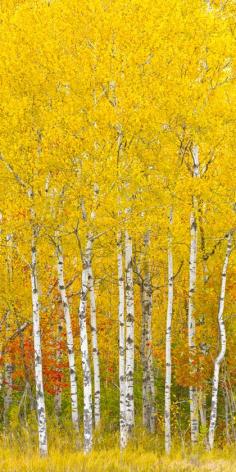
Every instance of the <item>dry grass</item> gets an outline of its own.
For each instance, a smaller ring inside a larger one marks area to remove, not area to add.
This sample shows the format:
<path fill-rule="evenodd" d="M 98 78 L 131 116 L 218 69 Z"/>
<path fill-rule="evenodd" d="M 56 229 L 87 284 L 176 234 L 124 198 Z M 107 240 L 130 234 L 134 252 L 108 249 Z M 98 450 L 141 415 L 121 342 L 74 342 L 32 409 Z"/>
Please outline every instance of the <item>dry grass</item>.
<path fill-rule="evenodd" d="M 52 451 L 47 459 L 41 459 L 35 455 L 34 456 L 17 454 L 11 450 L 1 451 L 0 470 L 6 472 L 100 472 L 114 472 L 118 471 L 129 472 L 165 472 L 169 471 L 178 472 L 196 471 L 209 472 L 231 472 L 236 471 L 236 461 L 220 459 L 202 460 L 169 460 L 166 458 L 159 458 L 153 453 L 139 453 L 139 451 L 126 453 L 122 456 L 120 456 L 119 450 L 114 449 L 109 451 L 104 451 L 94 452 L 85 457 L 82 453 L 71 453 L 61 454 L 56 451 Z"/>
<path fill-rule="evenodd" d="M 32 451 L 25 452 L 13 447 L 0 449 L 0 470 L 3 472 L 116 472 L 120 471 L 125 472 L 165 472 L 169 471 L 176 472 L 198 471 L 205 472 L 231 472 L 236 471 L 236 457 L 219 458 L 219 453 L 199 456 L 194 456 L 187 458 L 168 458 L 164 456 L 160 457 L 153 452 L 145 452 L 142 448 L 135 450 L 128 450 L 120 455 L 119 449 L 115 449 L 95 451 L 90 454 L 85 456 L 82 452 L 71 452 L 67 450 L 63 452 L 57 449 L 52 449 L 48 457 L 44 458 L 38 457 L 37 453 Z"/>
<path fill-rule="evenodd" d="M 236 448 L 217 449 L 209 454 L 203 450 L 193 454 L 181 451 L 176 447 L 169 458 L 164 455 L 157 441 L 157 436 L 150 437 L 145 434 L 139 434 L 125 452 L 121 454 L 118 447 L 118 435 L 114 434 L 105 435 L 98 433 L 95 439 L 95 450 L 90 454 L 86 455 L 75 449 L 75 438 L 62 432 L 59 434 L 50 430 L 50 451 L 47 458 L 39 458 L 36 443 L 37 436 L 30 434 L 24 427 L 20 432 L 0 437 L 0 472 L 119 472 L 197 472 L 236 472 Z"/>

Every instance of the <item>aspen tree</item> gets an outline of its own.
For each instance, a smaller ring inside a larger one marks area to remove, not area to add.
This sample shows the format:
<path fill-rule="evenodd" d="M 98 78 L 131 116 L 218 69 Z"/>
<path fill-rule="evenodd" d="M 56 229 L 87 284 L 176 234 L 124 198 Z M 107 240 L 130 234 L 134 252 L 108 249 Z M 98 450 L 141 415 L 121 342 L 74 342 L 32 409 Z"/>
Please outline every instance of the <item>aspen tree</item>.
<path fill-rule="evenodd" d="M 119 400 L 120 414 L 120 446 L 122 450 L 125 447 L 127 443 L 126 411 L 126 391 L 125 352 L 125 288 L 124 284 L 123 263 L 122 238 L 122 234 L 123 233 L 119 232 L 117 240 L 117 253 L 118 275 L 119 301 L 118 313 L 119 327 L 119 384 L 120 396 Z"/>
<path fill-rule="evenodd" d="M 142 386 L 143 408 L 143 425 L 153 434 L 155 430 L 155 399 L 154 376 L 153 368 L 152 347 L 152 291 L 150 270 L 146 252 L 150 243 L 150 230 L 145 234 L 144 241 L 145 250 L 144 259 L 144 271 L 141 286 L 142 317 L 142 349 L 143 377 Z"/>
<path fill-rule="evenodd" d="M 64 261 L 62 249 L 60 242 L 58 242 L 56 246 L 57 260 L 58 281 L 58 285 L 63 306 L 64 315 L 66 328 L 67 346 L 69 366 L 70 386 L 71 403 L 71 407 L 72 423 L 76 431 L 78 431 L 79 425 L 78 401 L 77 396 L 77 389 L 76 368 L 75 363 L 74 342 L 72 328 L 70 310 L 66 290 L 64 279 Z"/>
<path fill-rule="evenodd" d="M 62 391 L 60 387 L 56 391 L 54 399 L 55 410 L 55 414 L 58 422 L 59 422 L 62 410 Z M 56 360 L 57 364 L 61 364 L 62 354 L 62 350 L 60 346 L 61 345 L 62 337 L 62 332 L 63 328 L 61 319 L 58 323 L 58 328 L 57 339 L 58 347 L 56 353 Z M 60 368 L 59 366 L 58 371 L 60 374 Z"/>
<path fill-rule="evenodd" d="M 3 412 L 3 422 L 6 427 L 8 423 L 8 416 L 10 407 L 12 403 L 12 389 L 13 385 L 12 376 L 14 368 L 12 363 L 10 360 L 9 355 L 5 364 L 4 381 L 5 386 Z M 8 279 L 9 289 L 11 289 L 12 285 L 13 269 L 12 262 L 12 236 L 10 233 L 6 238 L 6 243 L 8 248 L 7 267 Z M 6 335 L 10 334 L 9 333 L 10 324 L 7 318 L 6 320 Z"/>
<path fill-rule="evenodd" d="M 226 332 L 224 320 L 223 316 L 224 314 L 225 297 L 226 287 L 226 282 L 227 272 L 229 261 L 230 256 L 232 251 L 232 235 L 229 233 L 228 238 L 227 248 L 224 262 L 221 277 L 221 288 L 219 301 L 218 316 L 218 321 L 220 340 L 220 351 L 217 356 L 214 363 L 214 371 L 212 385 L 211 412 L 208 439 L 210 449 L 212 449 L 214 445 L 214 440 L 216 424 L 217 414 L 217 410 L 218 392 L 219 384 L 220 366 L 225 356 L 226 350 Z"/>
<path fill-rule="evenodd" d="M 126 229 L 125 236 L 125 267 L 126 281 L 125 285 L 126 295 L 126 385 L 125 389 L 126 403 L 126 414 L 127 432 L 128 436 L 130 435 L 134 426 L 134 303 L 133 280 L 132 257 L 132 239 L 127 230 Z"/>
<path fill-rule="evenodd" d="M 93 360 L 94 382 L 94 417 L 95 427 L 99 425 L 101 417 L 100 406 L 101 389 L 100 380 L 100 369 L 99 350 L 98 346 L 97 325 L 96 299 L 94 281 L 94 277 L 92 265 L 92 253 L 94 238 L 92 232 L 88 237 L 87 249 L 88 251 L 88 287 L 90 298 L 90 321 L 92 341 L 92 356 Z M 99 187 L 96 183 L 94 187 L 95 200 L 96 202 L 99 191 Z M 91 214 L 91 220 L 94 220 L 95 216 L 95 210 Z"/>
<path fill-rule="evenodd" d="M 172 236 L 171 231 L 173 220 L 173 211 L 171 208 L 169 219 L 170 225 L 168 241 L 168 303 L 167 307 L 166 328 L 166 363 L 165 386 L 165 412 L 164 410 L 165 418 L 165 451 L 169 454 L 171 450 L 171 385 L 172 381 L 171 374 L 172 370 L 171 347 L 171 337 L 173 309 L 173 282 L 174 284 L 173 275 L 173 264 L 172 241 Z"/>
<path fill-rule="evenodd" d="M 80 302 L 78 314 L 80 329 L 80 344 L 82 360 L 83 378 L 84 404 L 84 450 L 87 454 L 92 448 L 92 387 L 91 372 L 89 354 L 88 340 L 86 320 L 87 297 L 88 291 L 89 264 L 91 247 L 92 242 L 89 234 L 88 236 L 86 246 L 84 253 L 82 256 L 82 280 L 80 296 Z"/>
<path fill-rule="evenodd" d="M 31 287 L 32 312 L 33 324 L 34 357 L 35 380 L 36 388 L 36 404 L 38 424 L 39 448 L 40 455 L 44 456 L 48 454 L 47 435 L 46 416 L 45 401 L 43 380 L 42 363 L 41 341 L 40 324 L 40 308 L 38 288 L 37 261 L 37 242 L 39 234 L 39 225 L 37 224 L 34 206 L 34 193 L 32 188 L 27 186 L 21 178 L 15 171 L 12 165 L 0 154 L 0 159 L 5 165 L 8 171 L 13 175 L 15 180 L 20 187 L 24 189 L 24 191 L 30 202 L 30 214 L 31 236 L 31 262 L 29 265 L 30 269 Z"/>
<path fill-rule="evenodd" d="M 32 258 L 30 267 L 31 271 L 32 306 L 33 310 L 33 329 L 35 370 L 36 394 L 36 403 L 38 422 L 39 446 L 39 451 L 42 456 L 47 455 L 48 451 L 47 440 L 46 418 L 44 389 L 43 383 L 42 360 L 41 343 L 40 324 L 40 311 L 38 287 L 37 264 L 37 247 L 38 229 L 35 223 L 33 223 L 32 234 L 31 256 Z M 31 199 L 33 195 L 31 190 L 30 191 Z"/>
<path fill-rule="evenodd" d="M 193 196 L 193 206 L 190 218 L 190 248 L 189 271 L 189 289 L 188 312 L 188 341 L 189 345 L 190 367 L 192 373 L 194 370 L 192 363 L 196 348 L 195 341 L 195 328 L 194 305 L 194 300 L 196 289 L 197 254 L 197 203 L 196 196 Z M 189 392 L 190 400 L 190 412 L 191 434 L 191 441 L 194 446 L 198 441 L 199 426 L 198 411 L 198 392 L 196 386 L 190 386 Z M 198 154 L 199 150 L 197 145 L 194 145 L 192 150 L 193 164 L 193 177 L 197 179 L 200 175 L 199 168 L 199 159 Z"/>
<path fill-rule="evenodd" d="M 101 394 L 100 389 L 100 368 L 99 355 L 97 333 L 96 308 L 96 301 L 94 283 L 94 279 L 92 267 L 92 260 L 91 256 L 92 248 L 92 243 L 88 255 L 89 259 L 88 276 L 88 288 L 90 295 L 90 301 L 91 323 L 92 347 L 92 352 L 94 375 L 94 416 L 95 426 L 98 426 L 101 417 L 100 410 L 100 398 Z"/>

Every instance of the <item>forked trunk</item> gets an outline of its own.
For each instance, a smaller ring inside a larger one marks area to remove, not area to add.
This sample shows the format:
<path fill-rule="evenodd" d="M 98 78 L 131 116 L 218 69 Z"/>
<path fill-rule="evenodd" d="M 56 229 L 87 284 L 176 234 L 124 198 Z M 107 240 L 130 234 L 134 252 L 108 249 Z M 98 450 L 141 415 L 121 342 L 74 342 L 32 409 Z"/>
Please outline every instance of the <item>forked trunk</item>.
<path fill-rule="evenodd" d="M 220 341 L 221 348 L 219 353 L 215 360 L 212 387 L 212 393 L 211 410 L 209 430 L 208 440 L 209 444 L 209 448 L 212 449 L 214 445 L 214 440 L 216 424 L 217 416 L 217 410 L 218 392 L 219 382 L 220 366 L 225 356 L 226 350 L 226 333 L 224 320 L 223 316 L 224 312 L 225 295 L 227 270 L 230 256 L 232 249 L 232 236 L 229 234 L 227 248 L 221 278 L 221 289 L 219 302 L 218 317 L 218 321 Z"/>

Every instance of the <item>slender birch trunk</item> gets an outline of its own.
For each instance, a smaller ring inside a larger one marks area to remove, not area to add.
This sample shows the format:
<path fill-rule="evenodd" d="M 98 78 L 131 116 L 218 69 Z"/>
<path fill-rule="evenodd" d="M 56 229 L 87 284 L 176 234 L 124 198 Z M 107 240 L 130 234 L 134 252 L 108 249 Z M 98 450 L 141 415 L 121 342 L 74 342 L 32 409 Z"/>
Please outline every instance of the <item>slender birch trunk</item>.
<path fill-rule="evenodd" d="M 133 281 L 132 258 L 132 241 L 131 237 L 126 230 L 125 235 L 125 261 L 126 283 L 126 311 L 127 309 L 126 318 L 126 393 L 125 391 L 126 399 L 126 415 L 127 431 L 128 437 L 132 431 L 134 424 L 134 300 Z"/>
<path fill-rule="evenodd" d="M 197 222 L 196 218 L 197 204 L 196 196 L 193 196 L 193 208 L 190 217 L 190 256 L 189 265 L 190 269 L 189 278 L 189 288 L 188 311 L 188 338 L 189 352 L 190 372 L 194 374 L 193 359 L 196 349 L 195 340 L 195 332 L 194 299 L 196 288 L 197 253 Z M 190 386 L 189 392 L 190 402 L 190 412 L 191 434 L 191 441 L 193 445 L 196 445 L 198 441 L 199 427 L 198 404 L 198 389 L 194 386 Z M 193 160 L 193 177 L 200 177 L 199 167 L 198 150 L 198 146 L 194 145 L 192 150 Z"/>
<path fill-rule="evenodd" d="M 68 360 L 69 364 L 70 386 L 71 406 L 72 424 L 77 432 L 79 428 L 78 398 L 77 397 L 77 384 L 76 371 L 75 360 L 74 343 L 72 327 L 70 311 L 69 304 L 66 291 L 64 279 L 64 261 L 62 249 L 59 243 L 57 246 L 57 256 L 58 284 L 63 307 L 66 329 L 67 344 Z"/>
<path fill-rule="evenodd" d="M 209 278 L 209 273 L 207 263 L 205 244 L 205 237 L 203 227 L 202 210 L 199 206 L 199 227 L 201 238 L 201 245 L 202 259 L 203 273 L 204 293 L 206 293 L 206 288 Z M 205 436 L 207 433 L 207 402 L 206 393 L 204 390 L 204 385 L 199 390 L 198 398 L 199 406 L 199 413 L 200 417 L 201 429 L 204 435 L 203 442 L 207 444 L 207 440 Z M 206 350 L 203 344 L 201 347 L 201 351 L 203 355 L 206 355 Z M 205 315 L 202 316 L 202 321 L 205 326 Z"/>
<path fill-rule="evenodd" d="M 4 425 L 5 426 L 7 426 L 9 422 L 9 410 L 12 403 L 12 394 L 13 384 L 12 380 L 13 366 L 9 361 L 5 365 L 4 384 L 5 384 L 4 393 L 3 417 Z"/>
<path fill-rule="evenodd" d="M 37 266 L 37 252 L 36 245 L 37 231 L 33 227 L 33 234 L 31 252 L 31 256 L 32 260 L 31 265 L 31 277 L 32 297 L 33 319 L 33 327 L 34 349 L 35 372 L 36 388 L 36 400 L 38 423 L 39 445 L 39 451 L 42 456 L 47 455 L 48 451 L 47 442 L 46 415 L 45 408 L 45 403 L 43 382 L 42 365 L 41 343 L 40 324 L 40 310 L 38 289 Z"/>
<path fill-rule="evenodd" d="M 56 392 L 54 397 L 55 413 L 58 422 L 60 419 L 62 407 L 62 392 L 61 387 L 59 387 Z M 60 367 L 58 367 L 58 363 L 60 366 L 60 364 L 62 357 L 62 350 L 60 346 L 61 340 L 62 329 L 62 324 L 61 320 L 59 320 L 58 325 L 58 330 L 57 343 L 59 343 L 59 347 L 57 347 L 56 355 L 57 369 L 58 373 L 60 373 Z"/>
<path fill-rule="evenodd" d="M 209 430 L 208 440 L 209 444 L 209 448 L 212 449 L 214 445 L 214 440 L 216 424 L 217 416 L 217 408 L 218 392 L 219 382 L 220 366 L 225 356 L 226 350 L 226 333 L 224 321 L 223 317 L 225 300 L 226 280 L 227 271 L 229 260 L 230 255 L 232 250 L 232 236 L 229 234 L 227 248 L 221 278 L 221 289 L 219 302 L 218 317 L 218 321 L 220 340 L 221 348 L 219 353 L 215 360 L 214 366 L 214 370 L 212 388 L 212 393 L 211 410 Z"/>
<path fill-rule="evenodd" d="M 36 402 L 38 423 L 39 445 L 39 451 L 42 456 L 47 455 L 48 451 L 47 442 L 46 413 L 45 408 L 45 403 L 43 383 L 42 366 L 41 344 L 40 325 L 40 310 L 38 289 L 37 268 L 37 255 L 36 242 L 38 234 L 38 230 L 35 221 L 35 211 L 33 207 L 34 193 L 32 187 L 28 187 L 18 174 L 17 175 L 10 164 L 4 160 L 3 156 L 1 154 L 0 158 L 5 164 L 7 168 L 14 176 L 17 182 L 26 192 L 31 203 L 31 207 L 30 211 L 31 215 L 32 233 L 31 256 L 31 262 L 30 266 L 31 278 L 32 308 L 33 328 L 34 350 L 34 364 L 35 370 L 36 392 Z M 38 154 L 40 155 L 41 150 L 39 145 Z"/>
<path fill-rule="evenodd" d="M 165 450 L 168 455 L 171 450 L 171 396 L 172 370 L 171 347 L 172 324 L 173 308 L 173 260 L 172 245 L 172 241 L 171 230 L 169 234 L 168 245 L 168 303 L 167 307 L 166 330 L 166 365 L 165 388 Z M 170 225 L 172 225 L 172 210 L 171 208 L 170 217 Z"/>
<path fill-rule="evenodd" d="M 87 236 L 86 251 L 87 277 L 87 281 L 90 298 L 90 320 L 92 347 L 93 371 L 94 402 L 94 419 L 95 427 L 97 427 L 100 422 L 101 415 L 100 408 L 101 389 L 100 384 L 100 365 L 98 343 L 97 329 L 96 310 L 96 301 L 94 283 L 94 279 L 92 267 L 92 250 L 94 237 L 91 230 Z M 83 216 L 84 221 L 87 221 L 87 215 L 85 205 L 83 199 L 81 201 L 82 218 Z M 94 187 L 94 196 L 96 202 L 99 192 L 99 187 L 95 182 Z M 91 213 L 91 220 L 94 220 L 96 215 L 95 208 Z"/>
<path fill-rule="evenodd" d="M 90 298 L 90 323 L 91 327 L 92 347 L 93 368 L 94 374 L 94 414 L 95 428 L 100 422 L 100 395 L 101 397 L 100 388 L 100 369 L 99 354 L 97 334 L 96 309 L 96 301 L 94 284 L 94 280 L 92 266 L 92 236 L 88 238 L 87 246 L 88 256 L 88 287 Z"/>
<path fill-rule="evenodd" d="M 195 342 L 195 319 L 193 314 L 194 312 L 194 300 L 193 300 L 196 288 L 196 269 L 197 247 L 197 229 L 196 222 L 193 212 L 190 219 L 191 235 L 190 258 L 190 279 L 189 292 L 188 315 L 188 341 L 189 345 L 190 367 L 191 373 L 195 372 L 194 371 L 193 363 L 192 363 L 195 352 L 196 347 Z M 191 441 L 194 446 L 198 441 L 199 426 L 198 409 L 198 392 L 196 386 L 190 386 L 190 392 L 189 390 L 190 400 L 190 411 L 191 433 Z"/>
<path fill-rule="evenodd" d="M 9 355 L 7 355 L 8 358 L 5 364 L 4 381 L 5 386 L 4 391 L 4 395 L 3 416 L 4 426 L 7 426 L 9 421 L 9 412 L 12 402 L 12 397 L 13 385 L 12 376 L 14 368 L 10 360 Z M 13 238 L 11 233 L 6 236 L 6 244 L 8 249 L 7 254 L 7 266 L 8 278 L 9 290 L 12 290 L 13 273 L 12 254 L 12 248 Z M 6 336 L 8 336 L 10 326 L 7 318 L 6 323 Z"/>
<path fill-rule="evenodd" d="M 92 448 L 92 390 L 91 373 L 89 355 L 88 338 L 87 334 L 86 313 L 87 302 L 88 282 L 88 270 L 89 262 L 88 263 L 89 256 L 88 254 L 89 250 L 89 240 L 88 238 L 85 254 L 83 257 L 82 265 L 83 263 L 82 272 L 82 283 L 80 301 L 79 311 L 78 315 L 79 317 L 80 331 L 80 341 L 82 361 L 83 377 L 84 401 L 84 450 L 87 454 Z"/>
<path fill-rule="evenodd" d="M 117 245 L 118 251 L 117 255 L 118 271 L 118 277 L 119 299 L 119 307 L 118 311 L 119 317 L 119 373 L 120 403 L 120 448 L 122 449 L 126 447 L 127 441 L 126 416 L 126 402 L 125 389 L 126 385 L 125 378 L 126 378 L 125 371 L 125 292 L 124 283 L 123 268 L 122 245 L 122 234 L 120 231 L 118 235 Z"/>
<path fill-rule="evenodd" d="M 152 297 L 151 276 L 149 266 L 147 259 L 147 254 L 145 254 L 144 270 L 144 274 L 141 286 L 142 319 L 142 349 L 141 347 L 143 370 L 142 395 L 143 403 L 143 425 L 153 434 L 155 430 L 155 396 L 154 375 L 153 368 L 152 345 Z M 144 236 L 145 253 L 149 245 L 150 239 L 150 230 Z"/>

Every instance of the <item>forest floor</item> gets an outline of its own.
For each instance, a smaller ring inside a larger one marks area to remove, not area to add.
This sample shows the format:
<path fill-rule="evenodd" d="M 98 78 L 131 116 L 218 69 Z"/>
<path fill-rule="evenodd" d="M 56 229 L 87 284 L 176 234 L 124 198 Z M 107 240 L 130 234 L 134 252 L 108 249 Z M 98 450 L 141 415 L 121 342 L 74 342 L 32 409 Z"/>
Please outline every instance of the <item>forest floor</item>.
<path fill-rule="evenodd" d="M 37 456 L 15 454 L 13 450 L 0 450 L 0 468 L 1 472 L 117 472 L 119 471 L 126 472 L 193 472 L 197 471 L 202 472 L 231 472 L 236 471 L 236 461 L 227 459 L 196 459 L 170 460 L 164 457 L 161 458 L 152 453 L 145 453 L 138 451 L 126 454 L 120 458 L 119 450 L 115 450 L 94 452 L 85 457 L 82 453 L 68 454 L 70 453 L 63 454 L 55 452 L 50 453 L 49 457 L 45 459 L 40 458 Z"/>
<path fill-rule="evenodd" d="M 76 443 L 82 445 L 82 436 L 75 438 L 69 427 L 67 431 L 63 427 L 59 430 L 52 424 L 49 429 L 49 455 L 45 458 L 39 458 L 37 443 L 37 429 L 28 427 L 17 428 L 13 431 L 4 432 L 0 433 L 0 472 L 169 472 L 236 472 L 236 449 L 234 445 L 223 448 L 217 448 L 211 452 L 206 452 L 203 446 L 193 453 L 185 447 L 181 449 L 178 445 L 179 438 L 169 458 L 163 452 L 163 444 L 159 444 L 159 435 L 152 435 L 139 431 L 133 436 L 133 440 L 122 454 L 118 448 L 119 436 L 117 431 L 111 432 L 97 431 L 94 437 L 94 449 L 91 453 L 86 455 L 81 451 L 76 449 Z"/>
<path fill-rule="evenodd" d="M 212 454 L 196 455 L 189 456 L 185 458 L 169 458 L 150 452 L 145 452 L 142 448 L 135 450 L 123 452 L 121 455 L 118 449 L 94 451 L 86 456 L 80 452 L 71 452 L 52 449 L 47 458 L 40 458 L 36 452 L 31 451 L 27 452 L 12 448 L 0 448 L 0 471 L 3 472 L 116 472 L 120 471 L 125 472 L 193 472 L 232 472 L 236 471 L 236 459 L 235 454 L 229 457 L 224 458 L 222 451 L 216 451 Z"/>

